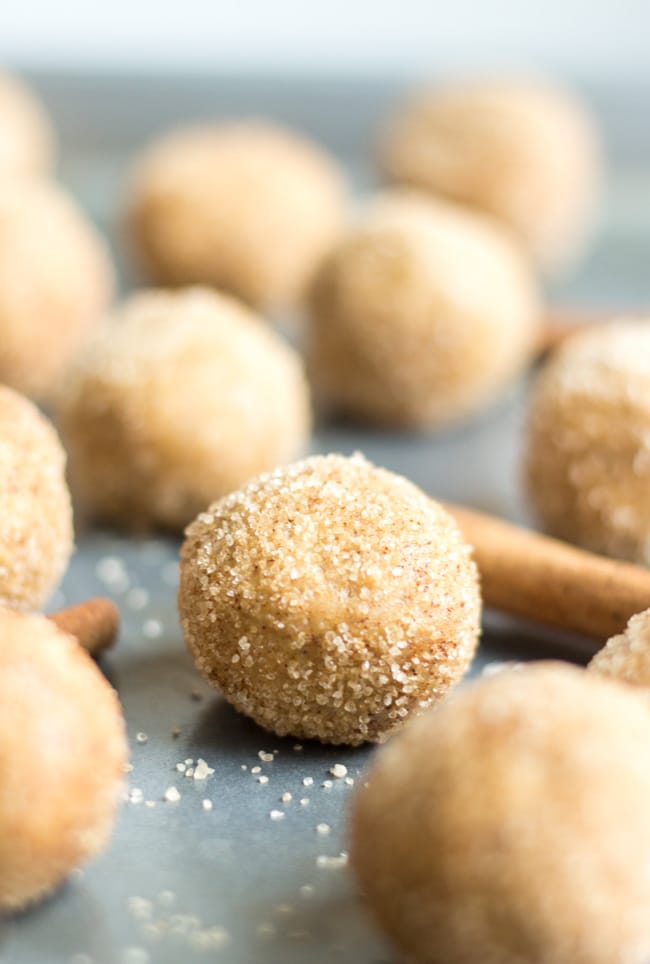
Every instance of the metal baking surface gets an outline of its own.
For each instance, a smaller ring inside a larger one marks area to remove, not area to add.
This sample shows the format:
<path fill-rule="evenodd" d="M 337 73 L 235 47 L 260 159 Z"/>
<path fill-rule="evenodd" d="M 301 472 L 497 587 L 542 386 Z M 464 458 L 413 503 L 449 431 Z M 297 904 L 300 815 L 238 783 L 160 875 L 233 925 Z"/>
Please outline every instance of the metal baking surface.
<path fill-rule="evenodd" d="M 345 816 L 353 786 L 374 750 L 334 749 L 276 739 L 237 714 L 199 679 L 181 641 L 175 606 L 178 542 L 163 539 L 127 540 L 113 534 L 95 533 L 79 536 L 78 549 L 55 606 L 104 592 L 118 601 L 123 617 L 122 639 L 101 665 L 120 695 L 128 722 L 133 769 L 128 778 L 128 792 L 109 851 L 71 879 L 54 897 L 18 919 L 0 922 L 0 961 L 15 964 L 176 964 L 180 961 L 220 961 L 226 964 L 319 964 L 333 960 L 355 964 L 390 964 L 391 953 L 364 914 L 346 865 Z M 266 114 L 297 125 L 319 137 L 342 157 L 361 189 L 371 184 L 366 160 L 374 127 L 401 90 L 397 83 L 295 81 L 259 78 L 116 78 L 35 76 L 59 123 L 63 139 L 62 176 L 114 239 L 128 156 L 145 138 L 170 123 L 209 115 Z M 344 426 L 319 427 L 313 451 L 365 452 L 375 462 L 405 474 L 432 494 L 485 508 L 512 519 L 525 516 L 518 487 L 518 456 L 525 387 L 484 418 L 438 437 L 388 435 Z M 634 104 L 644 100 L 604 91 L 592 93 L 614 144 L 615 174 L 601 239 L 581 274 L 555 296 L 594 304 L 639 305 L 650 300 L 644 244 L 650 218 L 642 164 L 641 123 L 635 123 Z M 588 651 L 547 631 L 487 613 L 482 647 L 473 672 L 489 661 L 572 654 L 579 661 Z M 197 781 L 176 769 L 200 758 L 215 772 Z M 336 763 L 347 767 L 347 779 L 329 773 Z M 172 786 L 181 796 L 175 803 L 163 798 Z"/>

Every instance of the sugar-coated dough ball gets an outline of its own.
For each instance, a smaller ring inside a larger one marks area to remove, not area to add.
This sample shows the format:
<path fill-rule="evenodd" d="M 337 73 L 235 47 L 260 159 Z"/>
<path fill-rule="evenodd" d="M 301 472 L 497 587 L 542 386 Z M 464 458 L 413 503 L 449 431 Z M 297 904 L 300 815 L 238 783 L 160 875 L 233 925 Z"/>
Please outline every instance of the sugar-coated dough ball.
<path fill-rule="evenodd" d="M 100 851 L 109 839 L 121 790 L 127 751 L 123 719 L 116 695 L 87 653 L 72 639 L 42 616 L 26 616 L 0 608 L 0 912 L 18 910 L 49 893 L 65 879 L 71 870 Z"/>
<path fill-rule="evenodd" d="M 7 604 L 20 609 L 36 609 L 42 607 L 63 576 L 73 549 L 72 509 L 65 477 L 65 455 L 56 432 L 46 418 L 40 414 L 33 404 L 7 387 L 0 386 L 0 604 Z"/>
<path fill-rule="evenodd" d="M 38 399 L 52 396 L 75 355 L 93 330 L 111 297 L 113 280 L 112 268 L 104 243 L 70 196 L 52 182 L 35 178 L 4 178 L 0 176 L 0 381 Z"/>
<path fill-rule="evenodd" d="M 574 336 L 555 353 L 540 374 L 530 400 L 525 476 L 531 503 L 541 523 L 551 534 L 600 553 L 650 566 L 650 320 L 613 322 Z"/>
<path fill-rule="evenodd" d="M 476 649 L 480 615 L 480 596 L 475 565 L 452 518 L 408 480 L 369 464 L 363 457 L 315 456 L 262 476 L 209 508 L 189 527 L 181 555 L 180 613 L 185 640 L 201 673 L 239 710 L 276 734 L 352 745 L 382 740 L 411 714 L 442 698 L 464 673 Z"/>
<path fill-rule="evenodd" d="M 308 393 L 300 359 L 259 317 L 237 302 L 207 289 L 187 289 L 174 292 L 150 291 L 134 295 L 117 310 L 104 331 L 75 366 L 59 399 L 58 419 L 69 455 L 73 493 L 92 516 L 138 529 L 159 525 L 180 529 L 202 509 L 253 476 L 295 456 L 305 445 L 311 423 Z"/>
<path fill-rule="evenodd" d="M 589 670 L 650 690 L 650 608 L 631 617 L 624 632 L 609 639 L 606 644 L 592 659 L 588 666 Z"/>
<path fill-rule="evenodd" d="M 511 80 L 451 84 L 422 94 L 406 105 L 386 132 L 380 158 L 385 173 L 393 180 L 455 200 L 491 214 L 513 229 L 543 268 L 553 271 L 569 266 L 581 252 L 592 228 L 600 190 L 601 154 L 597 128 L 585 107 L 570 93 L 539 83 Z"/>
<path fill-rule="evenodd" d="M 393 192 L 377 199 L 343 237 L 322 265 L 311 290 L 308 353 L 317 396 L 333 409 L 380 425 L 404 427 L 438 427 L 476 412 L 505 392 L 530 359 L 539 326 L 538 294 L 528 264 L 507 235 L 495 223 L 446 202 L 437 202 L 404 192 Z"/>
<path fill-rule="evenodd" d="M 344 209 L 343 178 L 336 162 L 314 143 L 296 133 L 271 124 L 253 121 L 190 128 L 173 132 L 150 147 L 137 168 L 130 199 L 130 222 L 135 249 L 149 275 L 157 282 L 176 285 L 204 283 L 229 291 L 251 304 L 269 309 L 297 302 L 320 259 L 340 230 Z"/>
<path fill-rule="evenodd" d="M 538 665 L 502 673 L 469 685 L 444 706 L 413 721 L 379 753 L 356 797 L 351 826 L 351 859 L 376 920 L 412 964 L 606 964 L 645 964 L 650 954 L 650 755 L 650 713 L 641 701 L 630 697 L 624 687 L 560 663 Z"/>
<path fill-rule="evenodd" d="M 51 164 L 54 151 L 54 137 L 50 122 L 43 107 L 31 90 L 16 78 L 0 71 L 0 179 L 7 174 L 37 172 L 47 169 Z"/>

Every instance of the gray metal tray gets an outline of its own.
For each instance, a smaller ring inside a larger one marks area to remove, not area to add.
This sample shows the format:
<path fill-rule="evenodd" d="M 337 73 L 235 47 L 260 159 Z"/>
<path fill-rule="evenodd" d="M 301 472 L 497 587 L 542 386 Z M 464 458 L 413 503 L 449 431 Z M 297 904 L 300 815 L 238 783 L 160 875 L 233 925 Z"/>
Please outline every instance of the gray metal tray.
<path fill-rule="evenodd" d="M 79 536 L 77 552 L 55 606 L 102 592 L 117 600 L 124 620 L 120 644 L 103 660 L 103 668 L 118 690 L 128 722 L 133 769 L 128 778 L 129 794 L 107 853 L 78 874 L 50 900 L 17 919 L 0 922 L 0 962 L 15 964 L 176 964 L 181 961 L 221 961 L 225 964 L 287 964 L 336 960 L 353 964 L 388 964 L 392 955 L 366 918 L 346 866 L 345 814 L 353 785 L 373 750 L 332 749 L 273 738 L 236 713 L 199 679 L 182 644 L 175 608 L 178 542 L 163 539 L 127 540 L 107 532 Z M 276 116 L 318 135 L 345 160 L 358 187 L 370 185 L 365 159 L 373 126 L 400 89 L 397 83 L 294 81 L 260 78 L 116 78 L 35 76 L 58 120 L 63 137 L 62 175 L 115 240 L 120 232 L 116 219 L 127 159 L 132 150 L 157 129 L 189 117 L 249 113 Z M 347 426 L 320 426 L 313 441 L 314 452 L 364 450 L 373 461 L 407 475 L 431 494 L 482 507 L 511 518 L 525 517 L 518 486 L 518 455 L 524 385 L 506 404 L 469 425 L 436 438 L 362 432 Z M 645 177 L 637 162 L 640 146 L 620 118 L 632 115 L 622 92 L 595 95 L 617 146 L 616 172 L 601 241 L 583 272 L 555 295 L 602 304 L 640 304 L 650 295 L 643 247 L 648 219 L 642 208 Z M 587 652 L 578 642 L 489 613 L 475 672 L 487 661 L 565 655 L 581 660 Z M 176 764 L 203 758 L 215 772 L 200 782 L 177 771 Z M 348 780 L 336 778 L 328 772 L 336 762 L 348 767 Z M 180 791 L 177 803 L 162 799 L 170 786 Z M 285 815 L 272 820 L 273 809 Z"/>

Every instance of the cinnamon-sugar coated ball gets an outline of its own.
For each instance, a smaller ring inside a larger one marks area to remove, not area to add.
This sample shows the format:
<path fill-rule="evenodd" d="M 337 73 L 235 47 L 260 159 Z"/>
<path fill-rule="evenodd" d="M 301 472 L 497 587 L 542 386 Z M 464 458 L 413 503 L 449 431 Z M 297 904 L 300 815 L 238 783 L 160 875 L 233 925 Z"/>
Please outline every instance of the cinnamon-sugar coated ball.
<path fill-rule="evenodd" d="M 25 616 L 0 608 L 0 880 L 0 911 L 16 911 L 51 892 L 67 877 L 71 870 L 103 849 L 110 835 L 122 786 L 127 749 L 123 719 L 116 696 L 95 664 L 77 643 L 42 616 Z"/>
<path fill-rule="evenodd" d="M 55 430 L 33 404 L 7 387 L 0 386 L 0 604 L 7 604 L 19 609 L 36 609 L 41 607 L 58 585 L 66 569 L 73 547 L 72 511 L 69 493 L 65 479 L 65 455 Z"/>
<path fill-rule="evenodd" d="M 650 319 L 643 321 L 615 321 L 573 336 L 553 355 L 538 378 L 530 402 L 525 463 L 525 479 L 531 503 L 541 524 L 553 535 L 597 552 L 650 566 Z"/>
<path fill-rule="evenodd" d="M 73 358 L 94 329 L 112 294 L 113 276 L 111 264 L 103 241 L 73 200 L 58 186 L 43 179 L 20 177 L 0 177 L 0 381 L 38 399 L 51 398 Z"/>
<path fill-rule="evenodd" d="M 115 312 L 102 336 L 96 340 L 71 372 L 58 404 L 58 419 L 69 455 L 72 489 L 81 506 L 89 515 L 132 528 L 163 526 L 180 529 L 211 502 L 260 472 L 296 456 L 306 442 L 310 425 L 309 395 L 298 355 L 256 315 L 235 301 L 207 289 L 186 289 L 175 292 L 149 291 L 133 295 Z"/>
<path fill-rule="evenodd" d="M 43 171 L 51 166 L 54 150 L 54 134 L 45 110 L 33 92 L 17 78 L 4 72 L 0 72 L 0 177 L 7 174 L 37 172 Z"/>
<path fill-rule="evenodd" d="M 441 708 L 418 718 L 378 753 L 353 805 L 350 857 L 377 923 L 412 964 L 612 964 L 644 964 L 650 954 L 650 922 L 647 911 L 650 881 L 650 715 L 641 701 L 630 697 L 624 687 L 565 664 L 548 663 L 505 672 L 469 685 Z"/>
<path fill-rule="evenodd" d="M 388 126 L 381 150 L 381 164 L 388 179 L 460 202 L 494 216 L 512 229 L 544 269 L 555 272 L 570 266 L 582 252 L 591 233 L 601 190 L 601 156 L 600 139 L 595 122 L 584 105 L 571 93 L 539 82 L 503 79 L 451 84 L 416 96 Z"/>
<path fill-rule="evenodd" d="M 317 456 L 262 476 L 213 505 L 190 525 L 182 550 L 179 607 L 184 637 L 199 670 L 236 708 L 273 733 L 349 745 L 382 740 L 414 713 L 442 698 L 465 672 L 475 651 L 479 629 L 480 597 L 476 570 L 455 523 L 445 511 L 404 478 L 373 466 L 360 456 L 351 457 Z"/>
<path fill-rule="evenodd" d="M 181 129 L 162 138 L 146 151 L 136 170 L 129 205 L 129 221 L 135 249 L 150 277 L 159 283 L 176 285 L 206 283 L 230 292 L 253 305 L 269 309 L 291 305 L 299 299 L 316 266 L 341 227 L 344 210 L 343 176 L 334 159 L 316 144 L 294 132 L 266 122 L 241 121 Z"/>
<path fill-rule="evenodd" d="M 505 393 L 532 356 L 539 325 L 538 293 L 527 262 L 510 238 L 494 223 L 458 207 L 405 192 L 393 192 L 380 196 L 348 231 L 322 265 L 310 292 L 310 321 L 307 333 L 310 366 L 317 395 L 325 405 L 363 420 L 387 426 L 425 428 L 442 426 L 474 413 Z"/>
<path fill-rule="evenodd" d="M 650 608 L 631 617 L 624 632 L 610 638 L 602 649 L 593 657 L 588 666 L 589 670 L 642 688 L 650 693 Z"/>

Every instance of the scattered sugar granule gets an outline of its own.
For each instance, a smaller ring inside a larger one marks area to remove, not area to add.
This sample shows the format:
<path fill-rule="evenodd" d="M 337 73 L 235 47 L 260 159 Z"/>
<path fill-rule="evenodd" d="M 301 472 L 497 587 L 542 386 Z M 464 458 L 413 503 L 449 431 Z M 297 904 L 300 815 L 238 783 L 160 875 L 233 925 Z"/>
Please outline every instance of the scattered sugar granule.
<path fill-rule="evenodd" d="M 211 800 L 207 799 L 203 799 L 202 804 L 203 810 L 207 811 L 211 811 L 213 808 L 213 804 Z"/>
<path fill-rule="evenodd" d="M 186 764 L 182 762 L 180 762 L 175 765 L 175 769 L 180 773 L 185 773 L 185 772 L 187 768 Z"/>
<path fill-rule="evenodd" d="M 342 852 L 337 856 L 319 855 L 316 859 L 316 863 L 317 867 L 327 869 L 337 869 L 346 866 L 348 862 L 348 856 L 346 852 Z"/>
<path fill-rule="evenodd" d="M 281 802 L 286 804 L 287 803 L 291 802 L 292 798 L 292 794 L 291 793 L 287 791 L 282 794 L 281 798 Z"/>
<path fill-rule="evenodd" d="M 275 809 L 270 811 L 269 815 L 271 820 L 278 821 L 282 820 L 285 816 L 284 812 L 280 810 Z"/>
<path fill-rule="evenodd" d="M 245 764 L 241 764 L 240 768 L 241 768 L 242 771 L 246 771 L 248 770 L 248 766 Z"/>
<path fill-rule="evenodd" d="M 194 780 L 204 780 L 215 772 L 213 768 L 210 767 L 205 760 L 199 758 L 199 759 L 193 773 Z"/>
<path fill-rule="evenodd" d="M 130 788 L 128 795 L 128 799 L 130 803 L 137 804 L 141 803 L 144 799 L 144 795 L 142 789 L 138 788 Z"/>
<path fill-rule="evenodd" d="M 258 751 L 258 758 L 263 762 L 268 762 L 266 763 L 274 762 L 275 757 L 273 753 L 262 751 Z"/>
<path fill-rule="evenodd" d="M 134 587 L 127 592 L 126 599 L 126 603 L 129 608 L 135 611 L 139 611 L 145 608 L 149 601 L 149 594 L 147 590 L 141 587 Z"/>
<path fill-rule="evenodd" d="M 259 766 L 256 766 L 252 767 L 250 772 L 253 774 L 257 774 L 261 773 L 261 767 Z"/>
<path fill-rule="evenodd" d="M 166 802 L 177 802 L 180 800 L 181 796 L 178 790 L 175 786 L 170 786 L 165 792 L 163 798 Z"/>
<path fill-rule="evenodd" d="M 158 903 L 164 906 L 171 906 L 175 901 L 175 895 L 173 891 L 169 890 L 163 890 L 158 894 L 157 899 Z"/>
<path fill-rule="evenodd" d="M 183 761 L 186 765 L 187 766 L 192 766 L 194 762 L 193 758 L 187 758 Z"/>
<path fill-rule="evenodd" d="M 128 762 L 124 765 L 123 772 L 126 774 L 133 772 L 134 767 L 132 766 L 134 765 L 129 762 Z"/>
<path fill-rule="evenodd" d="M 305 797 L 304 797 L 300 799 L 300 805 L 304 807 L 308 806 L 310 802 L 309 798 Z"/>
<path fill-rule="evenodd" d="M 134 919 L 141 920 L 149 920 L 152 916 L 153 910 L 153 906 L 151 901 L 139 896 L 131 896 L 128 901 L 128 909 L 129 913 Z"/>
<path fill-rule="evenodd" d="M 330 780 L 324 780 L 322 784 L 322 788 L 327 791 L 331 789 L 334 783 Z"/>
<path fill-rule="evenodd" d="M 296 752 L 300 752 L 303 750 L 303 746 L 300 744 L 296 744 L 293 746 L 293 750 Z"/>
<path fill-rule="evenodd" d="M 155 808 L 157 803 L 153 800 L 146 800 L 145 803 L 145 807 L 150 808 Z"/>
<path fill-rule="evenodd" d="M 264 921 L 257 925 L 256 930 L 257 936 L 263 939 L 271 939 L 276 936 L 277 930 L 276 925 L 273 923 L 268 921 Z"/>
<path fill-rule="evenodd" d="M 316 827 L 316 832 L 320 835 L 328 835 L 331 829 L 328 823 L 319 823 Z"/>
<path fill-rule="evenodd" d="M 299 893 L 302 898 L 308 899 L 314 896 L 315 892 L 315 888 L 309 884 L 304 884 L 299 889 Z"/>
<path fill-rule="evenodd" d="M 261 784 L 267 784 L 269 781 L 269 777 L 265 775 L 260 775 L 257 777 L 257 781 Z"/>
<path fill-rule="evenodd" d="M 302 782 L 304 787 L 309 787 L 313 786 L 314 782 L 313 778 L 311 777 L 304 777 Z"/>
<path fill-rule="evenodd" d="M 215 926 L 198 930 L 191 934 L 189 940 L 189 944 L 193 949 L 203 951 L 220 949 L 228 943 L 230 939 L 228 932 L 222 927 Z"/>
<path fill-rule="evenodd" d="M 330 768 L 329 773 L 337 779 L 341 779 L 347 776 L 348 772 L 347 767 L 342 764 L 338 763 Z"/>
<path fill-rule="evenodd" d="M 138 732 L 136 735 L 136 741 L 140 744 L 146 744 L 148 741 L 148 735 L 144 732 Z"/>
<path fill-rule="evenodd" d="M 353 786 L 354 784 L 354 779 L 349 776 L 345 778 L 344 783 L 348 786 Z"/>
<path fill-rule="evenodd" d="M 142 633 L 144 637 L 151 640 L 156 639 L 161 637 L 163 632 L 163 625 L 159 620 L 153 619 L 148 619 L 143 624 L 142 629 Z"/>
<path fill-rule="evenodd" d="M 116 592 L 121 592 L 126 590 L 129 585 L 129 580 L 127 571 L 123 560 L 114 556 L 105 556 L 98 561 L 95 571 L 97 576 L 103 583 Z"/>

